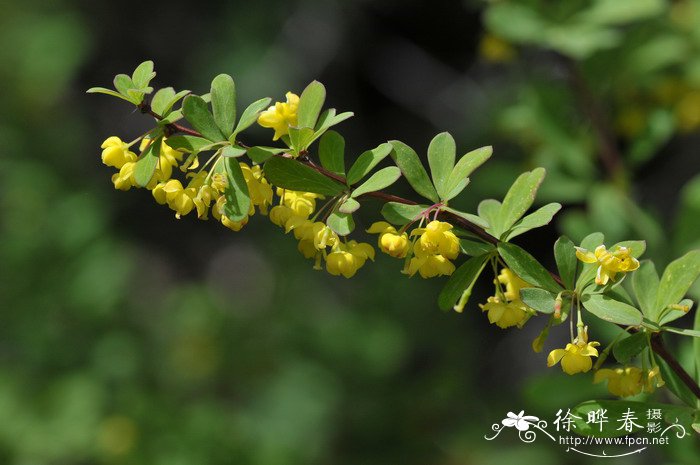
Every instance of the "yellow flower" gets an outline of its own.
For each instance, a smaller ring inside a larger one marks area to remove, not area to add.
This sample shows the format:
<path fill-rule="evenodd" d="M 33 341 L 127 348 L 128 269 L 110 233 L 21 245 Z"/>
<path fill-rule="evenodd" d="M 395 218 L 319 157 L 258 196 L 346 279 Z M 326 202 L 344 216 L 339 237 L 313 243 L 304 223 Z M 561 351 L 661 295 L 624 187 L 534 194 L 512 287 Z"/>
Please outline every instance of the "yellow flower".
<path fill-rule="evenodd" d="M 261 214 L 266 215 L 268 207 L 272 202 L 273 195 L 272 188 L 268 182 L 264 177 L 261 169 L 259 165 L 251 167 L 242 162 L 240 164 L 249 192 L 251 204 L 258 207 Z"/>
<path fill-rule="evenodd" d="M 596 372 L 594 376 L 594 383 L 598 383 L 604 380 L 608 380 L 608 389 L 610 393 L 619 397 L 628 397 L 641 393 L 644 387 L 642 380 L 643 373 L 641 369 L 637 367 L 630 366 L 630 367 L 611 369 L 601 369 Z"/>
<path fill-rule="evenodd" d="M 455 271 L 455 266 L 446 258 L 442 255 L 431 255 L 419 256 L 417 255 L 412 257 L 406 271 L 412 277 L 417 271 L 424 278 L 431 278 L 437 276 L 450 275 Z"/>
<path fill-rule="evenodd" d="M 164 182 L 171 179 L 173 167 L 177 167 L 178 163 L 182 161 L 183 153 L 172 148 L 166 143 L 166 139 L 163 138 L 160 149 L 158 165 L 153 178 L 156 182 Z M 151 141 L 151 138 L 143 138 L 140 144 L 140 150 L 143 152 Z M 152 188 L 152 186 L 147 186 L 148 188 Z"/>
<path fill-rule="evenodd" d="M 395 258 L 404 258 L 409 250 L 409 245 L 410 245 L 407 233 L 398 234 L 397 230 L 393 226 L 386 222 L 380 221 L 372 224 L 366 232 L 373 234 L 379 234 L 378 245 L 381 251 Z"/>
<path fill-rule="evenodd" d="M 503 268 L 497 278 L 499 282 L 505 286 L 506 290 L 504 294 L 507 301 L 511 301 L 520 300 L 520 289 L 530 287 L 532 286 L 523 280 L 509 269 L 507 268 Z"/>
<path fill-rule="evenodd" d="M 367 259 L 374 260 L 375 254 L 374 249 L 368 243 L 360 243 L 352 240 L 345 244 L 340 241 L 326 257 L 326 268 L 329 273 L 336 276 L 341 275 L 347 278 L 351 278 L 365 263 Z"/>
<path fill-rule="evenodd" d="M 271 209 L 269 213 L 269 217 L 272 223 L 278 226 L 282 227 L 286 227 L 286 222 L 293 216 L 295 216 L 293 210 L 287 206 L 281 205 L 277 205 Z"/>
<path fill-rule="evenodd" d="M 136 186 L 134 178 L 134 174 L 135 162 L 126 162 L 121 168 L 119 172 L 114 174 L 111 179 L 113 183 L 115 188 L 119 190 L 126 191 L 132 187 Z"/>
<path fill-rule="evenodd" d="M 129 146 L 118 137 L 114 136 L 111 136 L 104 141 L 101 146 L 103 150 L 101 155 L 102 161 L 105 165 L 120 169 L 128 162 L 135 162 L 138 156 L 133 152 L 129 150 Z"/>
<path fill-rule="evenodd" d="M 460 248 L 458 239 L 455 234 L 451 232 L 453 226 L 448 223 L 435 220 L 429 223 L 425 228 L 416 228 L 411 232 L 411 236 L 420 235 L 415 248 L 415 254 L 420 257 L 430 255 L 441 255 L 448 259 L 454 259 L 458 256 Z"/>
<path fill-rule="evenodd" d="M 519 300 L 511 302 L 504 302 L 497 297 L 489 297 L 486 304 L 479 304 L 481 309 L 488 312 L 487 316 L 491 324 L 495 324 L 504 329 L 509 327 L 522 325 L 528 319 L 527 306 Z"/>
<path fill-rule="evenodd" d="M 607 284 L 609 280 L 615 281 L 616 273 L 624 273 L 633 271 L 639 268 L 639 261 L 631 255 L 631 249 L 619 246 L 613 251 L 608 251 L 604 245 L 600 245 L 592 252 L 576 246 L 576 255 L 578 259 L 585 263 L 594 264 L 599 264 L 595 280 L 596 284 L 603 286 Z"/>
<path fill-rule="evenodd" d="M 560 362 L 564 372 L 571 375 L 581 372 L 588 372 L 592 367 L 592 362 L 591 357 L 598 356 L 598 352 L 595 347 L 601 345 L 597 342 L 587 342 L 587 330 L 579 331 L 579 336 L 571 343 L 567 344 L 564 349 L 556 349 L 550 352 L 547 359 L 547 366 L 551 367 Z"/>
<path fill-rule="evenodd" d="M 297 112 L 299 101 L 299 97 L 291 92 L 286 92 L 286 103 L 278 102 L 261 113 L 258 118 L 258 124 L 264 127 L 274 129 L 275 133 L 272 140 L 277 140 L 282 136 L 288 134 L 290 126 L 297 126 Z"/>
<path fill-rule="evenodd" d="M 212 209 L 212 214 L 216 220 L 220 221 L 223 225 L 232 230 L 238 232 L 248 223 L 249 217 L 247 216 L 241 220 L 236 222 L 229 219 L 224 213 L 224 208 L 226 201 L 224 196 L 220 196 L 217 200 L 215 204 Z"/>
<path fill-rule="evenodd" d="M 313 236 L 314 246 L 319 250 L 325 249 L 327 247 L 332 247 L 338 243 L 339 243 L 339 239 L 336 233 L 329 227 L 325 223 L 321 222 L 313 222 L 313 228 L 312 232 Z"/>
<path fill-rule="evenodd" d="M 316 205 L 315 199 L 319 198 L 323 198 L 323 196 L 314 193 L 288 190 L 289 189 L 277 188 L 277 194 L 282 200 L 282 204 L 292 210 L 294 214 L 302 217 L 307 218 L 314 212 Z"/>

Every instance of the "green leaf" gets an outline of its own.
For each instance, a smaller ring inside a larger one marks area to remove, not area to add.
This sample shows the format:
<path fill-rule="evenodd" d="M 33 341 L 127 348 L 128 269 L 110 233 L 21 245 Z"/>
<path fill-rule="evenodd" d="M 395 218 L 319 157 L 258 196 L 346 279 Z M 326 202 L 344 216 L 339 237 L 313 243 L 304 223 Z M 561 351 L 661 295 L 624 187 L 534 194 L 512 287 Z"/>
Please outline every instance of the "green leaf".
<path fill-rule="evenodd" d="M 415 151 L 407 145 L 399 141 L 389 141 L 393 148 L 392 157 L 406 179 L 416 192 L 420 195 L 436 203 L 439 202 L 439 197 L 429 178 L 427 173 Z"/>
<path fill-rule="evenodd" d="M 622 364 L 626 364 L 634 357 L 641 353 L 641 351 L 648 346 L 647 335 L 645 332 L 639 331 L 618 341 L 613 347 L 613 354 L 616 360 Z"/>
<path fill-rule="evenodd" d="M 575 254 L 575 250 L 573 242 L 567 236 L 562 236 L 555 242 L 554 249 L 554 254 L 559 274 L 564 284 L 567 289 L 573 290 L 575 283 L 575 278 L 577 269 L 578 261 Z"/>
<path fill-rule="evenodd" d="M 268 159 L 264 166 L 265 176 L 271 184 L 280 187 L 297 191 L 303 191 L 332 196 L 339 194 L 345 189 L 345 186 L 325 176 L 312 168 L 301 163 L 293 159 L 278 156 Z"/>
<path fill-rule="evenodd" d="M 336 110 L 331 108 L 324 111 L 320 116 L 316 125 L 315 132 L 315 137 L 319 137 L 321 135 L 331 127 L 355 115 L 351 112 L 346 112 L 336 115 Z"/>
<path fill-rule="evenodd" d="M 401 175 L 401 172 L 399 168 L 394 166 L 390 166 L 382 169 L 376 172 L 368 179 L 363 183 L 352 191 L 352 197 L 355 198 L 363 194 L 370 192 L 378 191 L 389 186 L 398 180 Z"/>
<path fill-rule="evenodd" d="M 319 81 L 313 81 L 305 88 L 300 97 L 297 113 L 298 127 L 303 128 L 309 128 L 313 129 L 315 126 L 326 98 L 326 89 Z"/>
<path fill-rule="evenodd" d="M 626 326 L 639 326 L 642 322 L 642 313 L 634 307 L 622 302 L 617 301 L 605 295 L 599 294 L 589 294 L 583 296 L 582 301 L 585 308 L 591 313 L 605 321 Z"/>
<path fill-rule="evenodd" d="M 644 315 L 655 322 L 658 315 L 655 307 L 660 280 L 653 262 L 647 260 L 641 262 L 640 267 L 637 271 L 632 274 L 631 285 L 637 301 Z"/>
<path fill-rule="evenodd" d="M 167 103 L 164 107 L 161 116 L 165 117 L 169 116 L 174 105 L 180 100 L 192 92 L 188 90 L 183 90 L 173 95 L 171 99 Z M 205 98 L 205 102 L 206 101 L 209 97 Z"/>
<path fill-rule="evenodd" d="M 340 134 L 334 131 L 329 131 L 323 135 L 323 136 L 320 140 L 318 149 L 321 165 L 326 169 L 341 176 L 345 175 L 344 155 L 345 147 L 345 140 Z"/>
<path fill-rule="evenodd" d="M 657 16 L 663 14 L 667 8 L 667 3 L 662 0 L 596 0 L 590 7 L 582 11 L 578 16 L 581 21 L 588 23 L 603 25 L 621 25 Z"/>
<path fill-rule="evenodd" d="M 661 330 L 677 334 L 691 337 L 700 338 L 700 330 L 678 328 L 667 326 L 663 326 Z"/>
<path fill-rule="evenodd" d="M 688 290 L 700 274 L 700 250 L 694 250 L 670 263 L 665 270 L 661 278 L 656 303 L 656 314 L 657 318 L 661 311 L 670 305 L 676 304 L 684 297 Z"/>
<path fill-rule="evenodd" d="M 352 198 L 348 198 L 340 205 L 338 210 L 343 213 L 353 213 L 356 211 L 360 208 L 360 204 L 359 202 Z"/>
<path fill-rule="evenodd" d="M 355 228 L 355 224 L 352 215 L 348 213 L 338 212 L 340 211 L 335 211 L 330 214 L 326 222 L 329 228 L 330 228 L 340 236 L 346 236 L 352 232 Z"/>
<path fill-rule="evenodd" d="M 92 87 L 85 92 L 88 93 L 99 93 L 119 98 L 133 104 L 134 102 L 128 97 L 112 90 L 107 88 L 99 87 Z"/>
<path fill-rule="evenodd" d="M 250 104 L 243 112 L 234 131 L 232 136 L 235 136 L 255 123 L 260 113 L 268 107 L 271 101 L 270 97 L 266 97 L 258 100 Z"/>
<path fill-rule="evenodd" d="M 246 153 L 246 149 L 236 145 L 227 145 L 222 148 L 221 156 L 228 158 L 237 158 L 242 156 Z"/>
<path fill-rule="evenodd" d="M 530 230 L 544 226 L 550 223 L 554 216 L 561 208 L 561 204 L 557 203 L 551 203 L 542 207 L 515 223 L 506 237 L 507 241 Z"/>
<path fill-rule="evenodd" d="M 441 199 L 444 200 L 448 191 L 448 179 L 455 165 L 456 149 L 456 145 L 453 137 L 446 131 L 435 136 L 431 141 L 428 148 L 428 162 L 430 167 L 433 183 Z"/>
<path fill-rule="evenodd" d="M 557 283 L 548 271 L 531 255 L 526 251 L 514 244 L 503 242 L 499 242 L 498 249 L 501 256 L 508 266 L 513 272 L 524 280 L 532 285 L 537 286 L 552 292 L 557 293 L 562 290 L 561 286 Z"/>
<path fill-rule="evenodd" d="M 348 172 L 348 176 L 347 180 L 350 185 L 354 184 L 366 176 L 374 167 L 391 153 L 393 146 L 389 143 L 384 143 L 373 149 L 363 152 L 354 163 Z"/>
<path fill-rule="evenodd" d="M 469 175 L 491 157 L 493 150 L 491 146 L 485 146 L 469 152 L 458 161 L 450 174 L 445 187 L 446 195 L 444 200 L 448 200 L 453 198 L 460 193 L 467 184 Z"/>
<path fill-rule="evenodd" d="M 137 185 L 141 187 L 146 187 L 152 179 L 158 165 L 162 140 L 162 137 L 157 137 L 148 146 L 141 155 L 134 168 L 134 179 Z"/>
<path fill-rule="evenodd" d="M 424 205 L 397 203 L 399 202 L 388 202 L 382 207 L 381 212 L 382 216 L 386 219 L 386 221 L 392 224 L 402 226 L 417 220 L 420 216 L 428 207 Z"/>
<path fill-rule="evenodd" d="M 536 288 L 522 288 L 520 291 L 521 300 L 528 306 L 541 313 L 550 314 L 554 312 L 555 308 L 555 294 L 544 289 Z"/>
<path fill-rule="evenodd" d="M 695 365 L 695 376 L 696 382 L 700 383 L 700 339 L 693 339 L 693 349 Z M 696 310 L 694 319 L 694 323 L 693 327 L 694 331 L 700 331 L 700 311 Z"/>
<path fill-rule="evenodd" d="M 151 103 L 151 108 L 153 112 L 157 114 L 162 116 L 166 114 L 169 109 L 170 108 L 166 108 L 175 95 L 175 90 L 171 87 L 166 87 L 158 90 L 153 96 Z"/>
<path fill-rule="evenodd" d="M 519 176 L 509 190 L 504 199 L 500 209 L 497 221 L 493 226 L 499 235 L 510 229 L 524 214 L 534 202 L 536 195 L 538 189 L 544 179 L 546 172 L 544 168 L 538 168 L 530 172 L 526 172 Z"/>
<path fill-rule="evenodd" d="M 487 222 L 482 218 L 478 216 L 468 213 L 457 210 L 450 207 L 444 207 L 443 210 L 447 211 L 468 221 L 484 229 L 486 229 L 491 225 Z"/>
<path fill-rule="evenodd" d="M 668 365 L 666 362 L 659 357 L 656 357 L 656 361 L 659 367 L 661 376 L 665 383 L 664 387 L 666 387 L 681 400 L 691 407 L 696 408 L 698 399 L 688 387 L 675 373 Z"/>
<path fill-rule="evenodd" d="M 117 91 L 121 94 L 125 96 L 130 97 L 128 91 L 134 88 L 134 84 L 129 76 L 125 74 L 119 74 L 115 76 L 113 83 Z"/>
<path fill-rule="evenodd" d="M 577 435 L 599 437 L 615 437 L 630 434 L 625 428 L 620 428 L 622 422 L 616 421 L 622 418 L 626 412 L 630 411 L 637 417 L 636 424 L 641 424 L 640 428 L 633 427 L 633 432 L 641 432 L 646 427 L 643 419 L 649 409 L 661 409 L 663 422 L 670 425 L 679 421 L 687 428 L 692 419 L 693 410 L 686 407 L 663 403 L 644 402 L 623 400 L 588 400 L 571 409 L 572 414 L 579 418 L 574 420 L 575 429 L 571 428 Z M 601 411 L 601 409 L 605 411 L 609 421 L 601 425 L 587 422 L 589 412 Z"/>
<path fill-rule="evenodd" d="M 153 61 L 148 60 L 141 63 L 134 71 L 132 75 L 131 79 L 135 88 L 143 88 L 148 86 L 150 82 L 156 75 L 154 71 L 154 65 Z"/>
<path fill-rule="evenodd" d="M 688 312 L 680 309 L 670 309 L 666 311 L 660 319 L 659 322 L 660 325 L 664 325 L 676 320 L 687 315 L 692 308 L 694 303 L 691 299 L 683 299 L 677 304 L 683 306 L 687 306 Z"/>
<path fill-rule="evenodd" d="M 477 280 L 483 269 L 490 254 L 485 254 L 478 256 L 472 257 L 455 270 L 450 277 L 441 292 L 438 299 L 439 307 L 443 310 L 448 310 L 453 307 L 464 291 L 472 285 Z"/>
<path fill-rule="evenodd" d="M 581 242 L 580 247 L 590 251 L 594 251 L 597 246 L 604 244 L 604 237 L 603 233 L 598 232 L 594 232 L 585 237 Z"/>
<path fill-rule="evenodd" d="M 294 151 L 298 154 L 307 149 L 308 147 L 314 139 L 314 133 L 312 129 L 308 128 L 299 128 L 289 127 L 289 138 Z"/>
<path fill-rule="evenodd" d="M 225 191 L 225 196 L 226 202 L 224 206 L 224 211 L 227 217 L 232 221 L 237 222 L 242 220 L 249 214 L 250 204 L 251 203 L 248 188 L 242 170 L 238 161 L 234 158 L 224 158 L 223 161 L 227 177 L 228 185 Z"/>
<path fill-rule="evenodd" d="M 184 99 L 182 108 L 184 116 L 191 125 L 204 137 L 214 142 L 222 141 L 227 139 L 219 129 L 212 115 L 207 108 L 207 104 L 203 98 L 195 95 L 189 95 Z"/>
<path fill-rule="evenodd" d="M 487 232 L 495 237 L 500 236 L 494 228 L 494 226 L 498 220 L 498 216 L 501 208 L 501 203 L 494 199 L 485 199 L 480 202 L 478 206 L 478 215 L 488 223 Z"/>
<path fill-rule="evenodd" d="M 224 136 L 227 138 L 233 133 L 233 129 L 236 118 L 236 92 L 234 80 L 230 75 L 224 74 L 219 74 L 211 81 L 211 101 L 213 116 L 214 120 Z"/>
<path fill-rule="evenodd" d="M 212 145 L 211 141 L 201 137 L 186 135 L 176 135 L 168 137 L 167 141 L 167 145 L 174 149 L 190 153 L 199 152 L 204 148 Z"/>
<path fill-rule="evenodd" d="M 466 239 L 460 239 L 460 245 L 462 253 L 471 256 L 477 256 L 492 252 L 495 250 L 495 246 L 492 244 L 477 241 Z"/>
<path fill-rule="evenodd" d="M 282 148 L 259 146 L 255 146 L 249 148 L 247 152 L 248 156 L 254 163 L 259 164 L 263 163 L 273 156 L 283 153 L 286 149 Z"/>

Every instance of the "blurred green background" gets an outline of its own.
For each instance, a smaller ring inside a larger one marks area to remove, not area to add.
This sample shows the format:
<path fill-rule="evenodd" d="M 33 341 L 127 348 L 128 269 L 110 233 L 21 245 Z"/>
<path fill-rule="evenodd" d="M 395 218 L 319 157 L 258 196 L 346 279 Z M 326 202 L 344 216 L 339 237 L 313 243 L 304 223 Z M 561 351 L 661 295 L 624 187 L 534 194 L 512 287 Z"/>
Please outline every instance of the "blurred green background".
<path fill-rule="evenodd" d="M 0 308 L 0 465 L 144 464 L 155 465 L 228 464 L 498 464 L 513 460 L 523 464 L 590 463 L 541 441 L 529 445 L 506 433 L 492 443 L 483 439 L 508 411 L 525 411 L 551 421 L 557 410 L 606 393 L 605 387 L 590 385 L 590 376 L 569 377 L 545 367 L 546 352 L 565 341 L 567 330 L 555 331 L 542 354 L 531 353 L 530 344 L 545 322 L 534 319 L 522 330 L 503 331 L 490 325 L 476 306 L 492 291 L 487 279 L 480 284 L 464 314 L 440 313 L 435 302 L 443 281 L 403 277 L 398 263 L 381 256 L 350 281 L 317 272 L 297 253 L 295 241 L 257 215 L 240 234 L 188 217 L 179 221 L 145 191 L 117 192 L 111 188 L 111 170 L 100 163 L 100 142 L 112 134 L 129 141 L 150 127 L 148 119 L 117 100 L 83 93 L 89 86 L 109 84 L 116 73 L 128 72 L 146 58 L 156 61 L 156 85 L 205 92 L 212 77 L 223 71 L 235 77 L 242 105 L 266 95 L 280 100 L 288 89 L 298 92 L 313 78 L 326 83 L 330 105 L 357 115 L 339 128 L 354 155 L 387 139 L 401 139 L 423 154 L 432 135 L 446 129 L 454 134 L 462 151 L 492 143 L 494 159 L 476 175 L 460 206 L 471 212 L 481 198 L 500 197 L 521 170 L 544 165 L 549 173 L 538 202 L 559 201 L 566 205 L 555 225 L 523 237 L 522 244 L 551 264 L 551 246 L 560 232 L 576 240 L 595 230 L 605 231 L 609 244 L 621 239 L 647 239 L 650 255 L 662 264 L 700 243 L 700 136 L 700 3 L 696 1 L 518 1 L 486 3 L 439 0 L 205 2 L 103 2 L 27 0 L 5 3 L 0 20 L 0 146 Z M 692 437 L 614 463 L 699 463 L 697 440 Z M 600 122 L 619 159 L 612 164 L 602 159 Z M 672 344 L 689 370 L 693 368 L 688 340 Z M 364 228 L 375 219 L 379 205 L 365 209 Z M 249 137 L 263 144 L 270 134 L 258 127 Z"/>

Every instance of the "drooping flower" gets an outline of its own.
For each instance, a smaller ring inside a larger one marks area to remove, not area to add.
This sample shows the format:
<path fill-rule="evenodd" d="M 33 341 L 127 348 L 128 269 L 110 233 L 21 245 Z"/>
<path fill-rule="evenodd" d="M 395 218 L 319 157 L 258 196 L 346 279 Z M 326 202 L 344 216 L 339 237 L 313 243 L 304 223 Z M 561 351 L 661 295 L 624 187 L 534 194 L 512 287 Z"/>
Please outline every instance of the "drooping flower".
<path fill-rule="evenodd" d="M 326 257 L 326 268 L 329 273 L 333 275 L 341 275 L 347 278 L 351 278 L 365 263 L 367 259 L 374 260 L 375 254 L 374 250 L 371 245 L 364 243 L 359 243 L 352 240 L 345 243 L 339 242 Z"/>
<path fill-rule="evenodd" d="M 532 286 L 518 276 L 508 268 L 503 268 L 497 278 L 500 283 L 505 286 L 505 290 L 504 295 L 507 300 L 510 301 L 520 300 L 520 289 L 530 287 Z"/>
<path fill-rule="evenodd" d="M 459 240 L 451 230 L 453 226 L 446 222 L 435 220 L 428 223 L 425 228 L 416 228 L 411 232 L 411 236 L 418 235 L 420 236 L 416 244 L 414 252 L 417 256 L 437 255 L 441 255 L 448 259 L 456 259 L 459 253 Z"/>
<path fill-rule="evenodd" d="M 133 162 L 137 159 L 137 155 L 129 149 L 129 145 L 124 142 L 117 136 L 108 137 L 102 144 L 101 147 L 103 149 L 101 157 L 104 164 L 108 166 L 120 169 L 128 162 Z"/>
<path fill-rule="evenodd" d="M 136 186 L 136 183 L 134 177 L 135 162 L 126 162 L 120 169 L 118 173 L 113 174 L 111 178 L 115 188 L 119 190 L 126 191 Z"/>
<path fill-rule="evenodd" d="M 424 278 L 429 278 L 446 275 L 451 275 L 455 269 L 455 265 L 442 255 L 432 255 L 418 256 L 412 257 L 406 271 L 411 277 L 417 272 Z"/>
<path fill-rule="evenodd" d="M 240 164 L 249 192 L 251 203 L 253 206 L 257 206 L 261 214 L 265 215 L 267 214 L 268 206 L 271 205 L 273 197 L 272 187 L 264 177 L 260 166 L 256 165 L 251 167 L 245 163 L 241 162 Z"/>
<path fill-rule="evenodd" d="M 592 361 L 591 357 L 598 356 L 597 346 L 601 345 L 597 342 L 588 342 L 588 338 L 587 327 L 579 328 L 578 335 L 572 343 L 568 343 L 564 349 L 556 349 L 550 352 L 547 359 L 547 366 L 551 367 L 560 362 L 564 372 L 571 375 L 581 372 L 588 372 L 592 367 Z"/>
<path fill-rule="evenodd" d="M 481 309 L 486 312 L 490 323 L 495 324 L 503 329 L 514 326 L 518 326 L 528 319 L 527 307 L 520 299 L 511 302 L 503 301 L 498 297 L 493 296 L 488 298 L 486 304 L 479 304 Z"/>
<path fill-rule="evenodd" d="M 619 397 L 628 397 L 641 393 L 644 387 L 643 379 L 643 373 L 641 369 L 633 366 L 610 369 L 603 369 L 597 370 L 594 376 L 594 383 L 598 383 L 607 380 L 608 384 L 607 386 L 610 393 Z"/>
<path fill-rule="evenodd" d="M 415 228 L 409 236 L 419 236 L 413 247 L 413 256 L 410 260 L 404 272 L 412 276 L 417 272 L 424 278 L 446 275 L 451 275 L 455 268 L 450 259 L 454 259 L 458 256 L 460 248 L 457 236 L 451 231 L 452 225 L 448 223 L 435 220 L 428 223 L 425 228 Z"/>
<path fill-rule="evenodd" d="M 579 260 L 585 263 L 592 264 L 598 264 L 597 274 L 595 280 L 596 284 L 603 286 L 607 284 L 609 280 L 615 281 L 617 273 L 624 273 L 633 271 L 639 268 L 639 261 L 631 255 L 631 250 L 623 246 L 618 246 L 612 251 L 608 251 L 604 245 L 600 245 L 592 252 L 576 246 L 576 255 Z"/>
<path fill-rule="evenodd" d="M 281 137 L 289 133 L 289 126 L 297 126 L 297 110 L 299 102 L 299 96 L 290 92 L 286 92 L 286 102 L 277 102 L 259 115 L 258 120 L 258 124 L 264 127 L 274 129 L 275 133 L 272 140 L 277 140 Z"/>
<path fill-rule="evenodd" d="M 404 258 L 408 252 L 410 245 L 408 234 L 405 232 L 401 234 L 398 233 L 394 226 L 384 221 L 380 221 L 372 224 L 366 232 L 373 234 L 379 234 L 378 241 L 378 246 L 382 252 L 396 258 Z"/>

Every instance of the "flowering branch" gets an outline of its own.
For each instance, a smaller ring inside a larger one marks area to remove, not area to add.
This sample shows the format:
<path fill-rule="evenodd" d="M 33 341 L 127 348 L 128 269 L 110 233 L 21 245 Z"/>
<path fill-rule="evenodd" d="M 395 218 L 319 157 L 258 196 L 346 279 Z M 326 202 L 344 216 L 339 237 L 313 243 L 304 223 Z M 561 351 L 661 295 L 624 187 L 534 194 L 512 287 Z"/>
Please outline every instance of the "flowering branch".
<path fill-rule="evenodd" d="M 564 236 L 553 245 L 558 273 L 549 271 L 525 250 L 510 242 L 516 236 L 549 223 L 562 205 L 550 203 L 527 215 L 546 173 L 541 167 L 519 175 L 502 201 L 487 199 L 480 203 L 477 216 L 447 206 L 469 184 L 469 176 L 492 155 L 492 147 L 477 148 L 456 160 L 456 143 L 449 133 L 438 134 L 428 146 L 429 173 L 414 150 L 400 141 L 389 141 L 361 154 L 346 170 L 343 137 L 328 129 L 353 115 L 330 109 L 323 111 L 326 88 L 314 80 L 299 97 L 289 91 L 284 102 L 271 103 L 269 97 L 251 103 L 237 119 L 235 87 L 229 75 L 217 75 L 206 98 L 168 88 L 159 90 L 148 103 L 145 99 L 153 73 L 151 62 L 142 63 L 131 77 L 132 87 L 113 91 L 102 88 L 90 89 L 128 100 L 159 123 L 142 142 L 140 157 L 116 136 L 103 143 L 103 162 L 120 170 L 111 178 L 116 188 L 148 187 L 157 202 L 168 205 L 179 218 L 194 211 L 201 220 L 211 215 L 231 230 L 241 230 L 256 210 L 299 240 L 298 249 L 316 268 L 349 278 L 376 256 L 372 245 L 348 239 L 355 227 L 353 216 L 366 198 L 380 200 L 385 221 L 374 222 L 366 232 L 378 235 L 379 250 L 404 262 L 403 273 L 423 277 L 450 276 L 438 299 L 441 308 L 462 311 L 480 274 L 486 269 L 494 270 L 494 295 L 480 306 L 491 322 L 502 328 L 521 327 L 536 314 L 550 315 L 548 322 L 532 346 L 539 353 L 552 327 L 569 320 L 571 341 L 565 348 L 552 350 L 546 360 L 549 366 L 559 364 L 569 375 L 593 369 L 592 357 L 598 357 L 598 341 L 590 341 L 582 310 L 626 329 L 632 335 L 612 344 L 628 344 L 628 358 L 613 353 L 623 364 L 638 356 L 643 367 L 597 369 L 610 348 L 601 354 L 593 381 L 609 380 L 608 390 L 621 397 L 652 391 L 664 384 L 652 353 L 665 360 L 676 379 L 666 385 L 680 398 L 694 406 L 696 402 L 676 389 L 682 383 L 700 400 L 700 387 L 663 345 L 661 331 L 700 338 L 700 332 L 668 327 L 668 323 L 686 314 L 693 303 L 683 297 L 700 273 L 700 251 L 691 252 L 671 263 L 660 278 L 652 264 L 638 262 L 646 247 L 644 241 L 624 241 L 606 249 L 602 233 L 591 234 L 577 246 Z M 254 123 L 274 130 L 273 141 L 281 140 L 287 147 L 249 146 L 240 141 L 239 134 Z M 617 170 L 622 168 L 596 108 L 590 110 L 601 141 L 604 163 Z M 385 191 L 402 176 L 425 201 L 420 203 Z M 633 287 L 634 300 L 615 289 L 628 273 L 640 282 Z M 174 166 L 187 173 L 187 185 L 172 177 Z M 318 139 L 318 163 L 310 156 L 309 147 Z M 396 165 L 375 169 L 389 155 Z M 453 262 L 461 254 L 471 257 L 457 268 Z M 206 152 L 214 152 L 200 168 L 199 157 Z M 173 113 L 173 104 L 184 98 L 178 115 Z M 183 116 L 194 129 L 175 123 Z M 275 185 L 280 204 L 273 206 Z M 315 201 L 324 198 L 326 202 L 318 209 Z M 253 165 L 238 160 L 245 155 Z"/>

